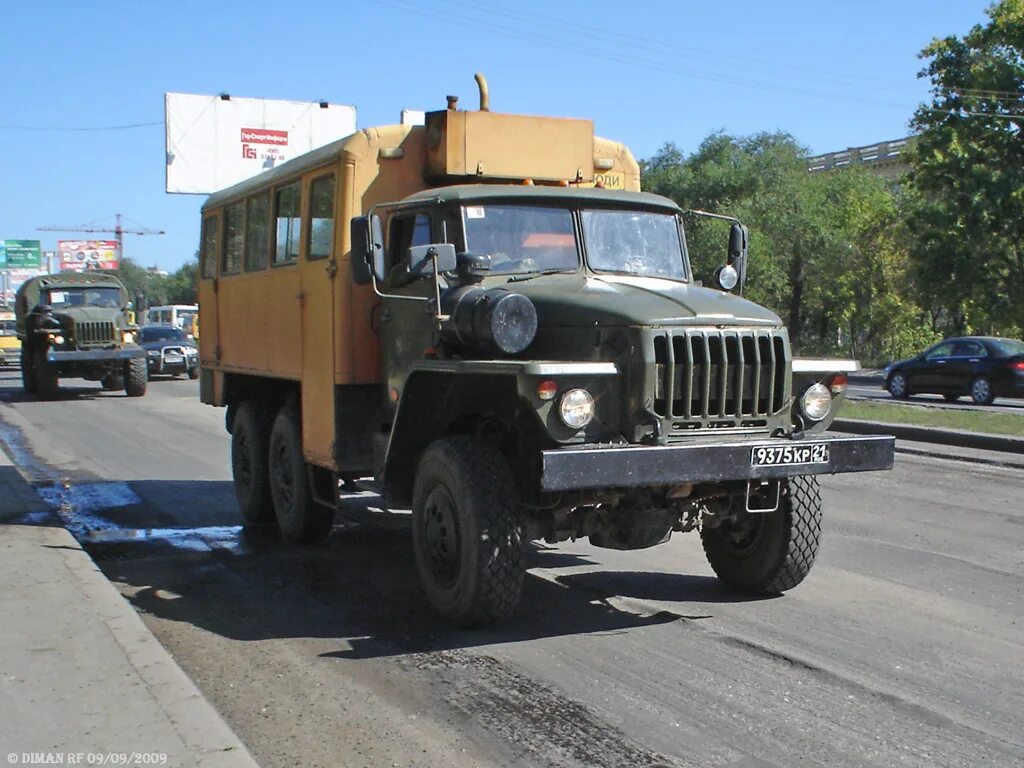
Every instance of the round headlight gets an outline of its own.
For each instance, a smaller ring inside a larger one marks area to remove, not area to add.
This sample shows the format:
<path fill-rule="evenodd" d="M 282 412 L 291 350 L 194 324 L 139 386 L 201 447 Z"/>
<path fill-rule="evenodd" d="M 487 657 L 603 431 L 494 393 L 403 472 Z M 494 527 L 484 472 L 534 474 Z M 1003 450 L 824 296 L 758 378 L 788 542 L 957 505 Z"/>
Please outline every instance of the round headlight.
<path fill-rule="evenodd" d="M 739 278 L 737 270 L 732 265 L 725 265 L 718 270 L 716 275 L 718 284 L 723 290 L 730 291 L 736 287 Z"/>
<path fill-rule="evenodd" d="M 580 429 L 590 423 L 594 415 L 594 400 L 587 390 L 577 388 L 568 390 L 562 397 L 559 404 L 559 414 L 564 423 L 571 428 Z"/>
<path fill-rule="evenodd" d="M 63 345 L 66 339 L 61 335 L 57 335 L 52 335 L 51 338 L 54 344 L 59 345 Z"/>
<path fill-rule="evenodd" d="M 135 336 L 134 332 L 130 331 L 124 331 L 122 335 L 122 340 L 124 344 L 130 344 L 135 342 Z"/>
<path fill-rule="evenodd" d="M 811 420 L 816 422 L 822 420 L 829 412 L 831 405 L 831 394 L 828 388 L 818 382 L 809 387 L 804 393 L 801 399 L 801 408 L 804 414 Z"/>

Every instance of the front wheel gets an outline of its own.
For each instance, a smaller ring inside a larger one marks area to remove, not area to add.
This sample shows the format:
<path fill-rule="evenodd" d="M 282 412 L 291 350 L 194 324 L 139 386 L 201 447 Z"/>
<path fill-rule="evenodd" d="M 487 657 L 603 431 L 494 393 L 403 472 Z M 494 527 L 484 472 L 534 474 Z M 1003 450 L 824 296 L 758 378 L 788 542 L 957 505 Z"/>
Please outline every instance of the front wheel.
<path fill-rule="evenodd" d="M 284 405 L 279 411 L 272 426 L 269 442 L 269 482 L 274 511 L 282 537 L 291 542 L 312 543 L 326 538 L 332 530 L 335 510 L 318 503 L 314 498 L 302 449 L 301 430 L 298 416 L 293 408 Z"/>
<path fill-rule="evenodd" d="M 134 358 L 125 362 L 123 375 L 124 381 L 124 386 L 127 396 L 132 397 L 137 397 L 142 396 L 146 393 L 148 376 L 147 363 L 144 358 Z"/>
<path fill-rule="evenodd" d="M 777 594 L 797 586 L 808 574 L 815 560 L 820 542 L 822 512 L 819 481 L 814 476 L 801 476 L 782 481 L 779 509 L 771 513 L 749 513 L 745 511 L 715 527 L 703 527 L 701 533 L 704 550 L 710 565 L 720 579 L 737 590 L 757 594 Z"/>
<path fill-rule="evenodd" d="M 970 394 L 973 402 L 978 405 L 988 405 L 992 403 L 995 398 L 990 381 L 985 377 L 977 377 L 971 384 Z"/>
<path fill-rule="evenodd" d="M 23 388 L 26 394 L 36 394 L 36 385 L 35 374 L 33 368 L 32 356 L 28 354 L 27 349 L 23 346 L 20 352 L 21 374 Z"/>
<path fill-rule="evenodd" d="M 40 399 L 51 399 L 57 396 L 59 389 L 59 381 L 56 366 L 47 362 L 45 349 L 41 349 L 35 354 L 32 364 L 34 383 L 34 392 Z"/>
<path fill-rule="evenodd" d="M 194 380 L 199 379 L 199 370 L 198 365 L 189 369 L 188 372 L 189 379 Z"/>
<path fill-rule="evenodd" d="M 436 611 L 459 626 L 476 627 L 488 625 L 509 617 L 519 604 L 524 578 L 522 555 L 523 526 L 519 516 L 514 480 L 506 460 L 496 448 L 478 439 L 462 436 L 452 436 L 434 442 L 425 451 L 417 469 L 413 497 L 413 539 L 417 568 L 424 591 Z"/>
<path fill-rule="evenodd" d="M 901 373 L 895 373 L 890 376 L 887 384 L 887 388 L 891 396 L 896 399 L 906 399 L 909 395 L 909 384 L 905 375 Z"/>

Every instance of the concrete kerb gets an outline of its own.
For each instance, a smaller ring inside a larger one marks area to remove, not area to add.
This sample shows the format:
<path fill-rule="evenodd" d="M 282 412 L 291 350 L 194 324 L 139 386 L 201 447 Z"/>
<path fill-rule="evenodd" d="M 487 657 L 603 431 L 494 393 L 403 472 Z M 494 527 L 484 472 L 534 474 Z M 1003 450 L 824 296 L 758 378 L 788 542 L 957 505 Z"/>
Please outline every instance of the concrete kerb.
<path fill-rule="evenodd" d="M 136 612 L 107 579 L 73 536 L 64 528 L 15 524 L 48 508 L 0 448 L 0 521 L 7 559 L 22 554 L 25 562 L 5 562 L 6 569 L 13 569 L 36 588 L 31 590 L 31 611 L 36 616 L 48 610 L 63 611 L 60 602 L 84 598 L 94 618 L 106 626 L 112 646 L 104 650 L 104 658 L 124 660 L 121 669 L 104 669 L 109 706 L 130 700 L 132 687 L 142 684 L 162 715 L 163 725 L 154 725 L 154 732 L 178 734 L 176 740 L 188 754 L 169 755 L 168 765 L 192 765 L 204 768 L 257 768 L 257 763 L 231 729 L 145 625 Z M 101 743 L 109 736 L 93 731 L 92 716 L 84 710 L 76 723 L 66 721 L 60 728 L 61 743 L 49 740 L 50 752 L 80 751 L 91 742 Z M 81 675 L 83 680 L 62 680 L 68 691 L 95 684 L 96 670 L 84 670 L 68 660 L 73 676 Z M 53 637 L 9 636 L 4 640 L 23 644 L 22 649 L 54 645 Z M 30 663 L 18 673 L 29 685 L 34 676 Z M 6 596 L 7 608 L 15 609 L 16 596 L 9 590 Z M 39 723 L 52 713 L 38 712 Z M 38 663 L 47 663 L 44 655 L 37 655 Z M 30 733 L 18 734 L 27 741 Z M 35 714 L 23 712 L 32 721 Z M 30 710 L 34 703 L 23 702 Z"/>
<path fill-rule="evenodd" d="M 1024 455 L 1024 438 L 903 424 L 875 422 L 851 419 L 836 419 L 831 426 L 832 430 L 857 434 L 882 434 L 893 435 L 898 439 L 926 443 L 932 443 L 981 450 L 995 451 Z"/>

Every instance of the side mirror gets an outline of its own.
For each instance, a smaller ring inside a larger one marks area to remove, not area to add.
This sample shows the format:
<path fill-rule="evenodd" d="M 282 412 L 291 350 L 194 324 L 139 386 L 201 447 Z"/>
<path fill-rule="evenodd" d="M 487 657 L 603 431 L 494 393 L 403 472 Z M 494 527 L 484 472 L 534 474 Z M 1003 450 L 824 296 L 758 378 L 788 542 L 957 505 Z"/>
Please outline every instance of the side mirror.
<path fill-rule="evenodd" d="M 441 243 L 409 247 L 408 251 L 409 267 L 409 274 L 419 277 L 425 277 L 435 274 L 435 268 L 434 263 L 436 258 L 436 270 L 438 274 L 455 270 L 457 266 L 457 261 L 455 245 Z"/>
<path fill-rule="evenodd" d="M 727 265 L 735 269 L 740 292 L 741 294 L 745 283 L 749 238 L 749 232 L 746 226 L 735 222 L 730 227 Z"/>
<path fill-rule="evenodd" d="M 382 227 L 378 215 L 369 217 L 361 216 L 352 218 L 350 231 L 351 253 L 351 265 L 354 284 L 361 285 L 369 284 L 375 276 L 378 283 L 384 280 L 384 257 Z"/>

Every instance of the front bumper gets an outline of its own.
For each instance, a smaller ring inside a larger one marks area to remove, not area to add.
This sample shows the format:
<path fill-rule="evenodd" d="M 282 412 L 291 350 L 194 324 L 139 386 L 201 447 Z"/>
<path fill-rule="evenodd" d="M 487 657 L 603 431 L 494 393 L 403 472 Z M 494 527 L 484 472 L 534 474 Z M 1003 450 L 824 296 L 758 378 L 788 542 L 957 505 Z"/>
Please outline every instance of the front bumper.
<path fill-rule="evenodd" d="M 145 357 L 145 351 L 140 347 L 116 349 L 82 350 L 47 350 L 47 361 L 56 363 L 67 362 L 97 362 L 127 360 Z"/>
<path fill-rule="evenodd" d="M 179 360 L 171 360 L 177 355 L 169 355 L 162 349 L 159 355 L 154 355 L 147 353 L 148 369 L 150 373 L 160 374 L 183 373 L 199 365 L 199 361 L 198 354 L 187 354 L 181 355 Z"/>
<path fill-rule="evenodd" d="M 893 467 L 895 438 L 887 435 L 849 437 L 826 434 L 795 440 L 786 438 L 766 439 L 695 439 L 691 442 L 666 446 L 590 447 L 570 447 L 542 451 L 542 491 L 558 491 L 621 487 L 637 487 L 692 483 L 714 483 L 741 480 L 782 478 L 803 475 L 887 470 Z M 825 443 L 830 447 L 828 463 L 773 466 L 753 466 L 751 462 L 752 450 L 759 447 L 795 446 Z"/>

